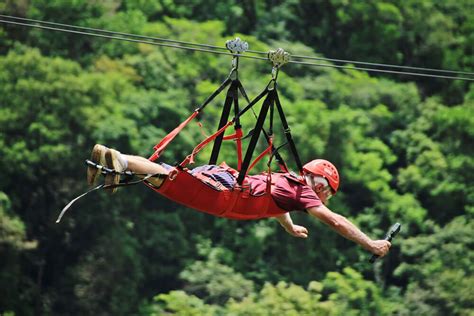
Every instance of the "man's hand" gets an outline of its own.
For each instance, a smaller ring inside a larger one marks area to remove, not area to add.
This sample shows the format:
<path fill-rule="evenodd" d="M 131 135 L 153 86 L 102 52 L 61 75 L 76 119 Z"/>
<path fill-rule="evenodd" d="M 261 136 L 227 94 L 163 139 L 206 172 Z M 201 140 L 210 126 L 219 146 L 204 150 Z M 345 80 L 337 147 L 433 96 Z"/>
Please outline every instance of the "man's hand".
<path fill-rule="evenodd" d="M 290 227 L 285 229 L 289 234 L 295 237 L 303 238 L 307 238 L 308 236 L 308 231 L 305 227 L 298 225 L 294 225 L 294 224 Z"/>
<path fill-rule="evenodd" d="M 385 240 L 373 240 L 370 244 L 370 248 L 372 249 L 369 249 L 372 253 L 380 257 L 381 257 L 385 256 L 388 252 L 391 246 L 391 244 L 389 241 Z"/>
<path fill-rule="evenodd" d="M 305 227 L 293 224 L 291 217 L 288 212 L 275 217 L 276 218 L 282 227 L 291 235 L 295 237 L 303 238 L 307 238 L 308 236 L 308 231 Z"/>

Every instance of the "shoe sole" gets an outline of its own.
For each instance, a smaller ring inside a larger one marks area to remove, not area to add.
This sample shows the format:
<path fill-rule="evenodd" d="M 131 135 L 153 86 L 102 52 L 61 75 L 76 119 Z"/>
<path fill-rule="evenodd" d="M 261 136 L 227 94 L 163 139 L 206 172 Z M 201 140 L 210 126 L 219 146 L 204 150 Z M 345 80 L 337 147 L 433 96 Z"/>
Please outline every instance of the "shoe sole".
<path fill-rule="evenodd" d="M 98 164 L 103 166 L 106 164 L 105 153 L 107 149 L 108 148 L 104 146 L 99 144 L 96 144 L 93 149 L 92 151 L 90 160 Z M 94 167 L 88 167 L 87 170 L 87 182 L 89 186 L 93 186 L 96 181 L 98 177 L 101 173 L 100 173 L 99 169 L 98 169 Z"/>
<path fill-rule="evenodd" d="M 107 167 L 107 168 L 112 169 L 117 171 L 121 171 L 120 168 L 122 167 L 117 156 L 118 152 L 114 150 L 108 149 L 105 154 L 105 159 Z M 120 175 L 118 174 L 107 174 L 105 178 L 105 185 L 114 185 L 119 183 L 120 181 Z M 114 193 L 116 192 L 118 188 L 109 188 L 110 192 L 110 193 Z"/>

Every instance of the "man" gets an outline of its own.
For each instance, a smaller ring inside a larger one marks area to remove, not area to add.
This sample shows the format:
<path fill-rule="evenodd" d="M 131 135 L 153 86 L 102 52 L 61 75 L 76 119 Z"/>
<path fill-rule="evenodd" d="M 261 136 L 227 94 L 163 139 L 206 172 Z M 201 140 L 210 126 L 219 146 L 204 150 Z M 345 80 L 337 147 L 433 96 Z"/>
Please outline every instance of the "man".
<path fill-rule="evenodd" d="M 355 242 L 367 250 L 378 256 L 382 257 L 388 253 L 391 243 L 385 240 L 372 240 L 345 217 L 330 210 L 326 205 L 331 197 L 337 192 L 339 185 L 339 174 L 334 165 L 328 161 L 321 159 L 316 159 L 303 166 L 304 177 L 300 178 L 287 174 L 278 178 L 271 191 L 272 199 L 286 212 L 275 217 L 286 231 L 293 236 L 306 239 L 309 231 L 304 227 L 293 223 L 289 211 L 301 210 L 320 220 L 344 237 Z M 143 157 L 122 154 L 116 150 L 97 144 L 93 149 L 91 156 L 92 161 L 106 167 L 120 172 L 129 170 L 137 174 L 162 174 L 166 175 L 170 172 L 166 165 L 154 163 Z M 190 172 L 205 174 L 211 170 L 213 171 L 208 175 L 223 185 L 232 187 L 235 182 L 235 176 L 224 168 L 216 166 L 203 166 L 195 169 Z M 247 176 L 253 194 L 257 195 L 265 192 L 267 176 L 263 175 Z M 97 168 L 88 167 L 87 178 L 89 185 L 93 184 L 100 173 Z M 121 175 L 116 174 L 107 174 L 105 178 L 105 185 L 118 184 Z M 163 178 L 153 177 L 146 180 L 158 189 L 163 183 Z"/>

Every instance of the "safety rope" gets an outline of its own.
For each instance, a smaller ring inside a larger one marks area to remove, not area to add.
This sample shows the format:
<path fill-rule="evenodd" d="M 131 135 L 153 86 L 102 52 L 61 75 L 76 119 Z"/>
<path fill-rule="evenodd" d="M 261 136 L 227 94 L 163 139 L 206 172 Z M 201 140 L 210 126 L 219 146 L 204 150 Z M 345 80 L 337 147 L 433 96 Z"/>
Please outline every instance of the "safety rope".
<path fill-rule="evenodd" d="M 55 223 L 59 223 L 66 212 L 72 205 L 80 199 L 93 192 L 95 192 L 101 189 L 110 189 L 138 184 L 153 178 L 165 179 L 168 176 L 165 174 L 144 174 L 136 173 L 129 171 L 125 171 L 119 172 L 113 169 L 108 168 L 104 166 L 90 160 L 86 160 L 86 165 L 89 167 L 98 169 L 99 172 L 104 175 L 116 175 L 125 176 L 126 180 L 122 180 L 118 183 L 114 184 L 106 184 L 104 183 L 92 188 L 81 194 L 69 202 L 61 211 Z M 129 181 L 134 177 L 144 177 L 139 180 L 133 181 Z"/>

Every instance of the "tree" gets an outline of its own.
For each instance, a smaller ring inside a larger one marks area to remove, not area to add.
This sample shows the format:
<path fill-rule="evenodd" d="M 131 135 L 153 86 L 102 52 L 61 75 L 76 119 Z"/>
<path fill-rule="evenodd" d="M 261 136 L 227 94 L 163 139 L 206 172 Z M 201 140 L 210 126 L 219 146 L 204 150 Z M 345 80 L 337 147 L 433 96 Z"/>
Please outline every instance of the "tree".
<path fill-rule="evenodd" d="M 468 216 L 462 216 L 454 219 L 443 227 L 435 225 L 425 234 L 402 241 L 401 252 L 404 260 L 394 272 L 397 277 L 405 279 L 408 286 L 404 297 L 403 315 L 415 314 L 446 315 L 470 315 L 474 310 L 474 306 L 471 299 L 474 282 L 472 262 L 473 258 L 474 223 Z"/>
<path fill-rule="evenodd" d="M 25 227 L 24 223 L 16 216 L 11 216 L 11 202 L 6 194 L 0 191 L 0 252 L 2 259 L 0 266 L 0 312 L 5 312 L 9 310 L 21 311 L 25 314 L 31 313 L 30 307 L 24 306 L 18 301 L 18 297 L 26 295 L 35 295 L 29 291 L 25 291 L 21 289 L 29 284 L 33 281 L 23 276 L 20 266 L 22 253 L 35 249 L 38 243 L 27 239 Z"/>

